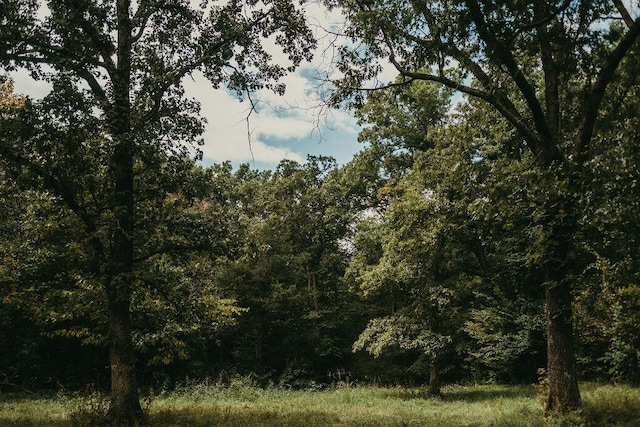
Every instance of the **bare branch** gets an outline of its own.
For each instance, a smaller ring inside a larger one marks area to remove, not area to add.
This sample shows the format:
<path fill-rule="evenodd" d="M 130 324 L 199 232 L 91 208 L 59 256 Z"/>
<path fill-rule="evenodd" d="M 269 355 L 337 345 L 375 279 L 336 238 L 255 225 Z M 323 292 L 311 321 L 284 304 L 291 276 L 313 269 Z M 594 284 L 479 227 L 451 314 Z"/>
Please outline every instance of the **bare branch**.
<path fill-rule="evenodd" d="M 7 386 L 13 387 L 29 394 L 33 395 L 34 393 L 31 391 L 23 387 L 18 384 L 10 382 L 8 376 L 4 372 L 0 372 L 4 379 L 0 382 L 0 386 L 4 385 Z"/>

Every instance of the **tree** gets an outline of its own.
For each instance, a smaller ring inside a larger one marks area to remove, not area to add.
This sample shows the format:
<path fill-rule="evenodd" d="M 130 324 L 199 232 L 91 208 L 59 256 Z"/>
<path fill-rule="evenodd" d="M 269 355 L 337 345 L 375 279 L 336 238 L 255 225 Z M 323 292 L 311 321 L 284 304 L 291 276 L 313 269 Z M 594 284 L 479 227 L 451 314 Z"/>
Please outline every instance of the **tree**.
<path fill-rule="evenodd" d="M 440 395 L 440 370 L 450 366 L 447 360 L 459 342 L 472 290 L 480 278 L 477 260 L 467 246 L 475 236 L 450 217 L 459 214 L 458 206 L 437 190 L 432 193 L 418 181 L 404 181 L 396 187 L 380 225 L 374 219 L 361 224 L 355 241 L 356 252 L 347 275 L 363 297 L 370 300 L 375 299 L 382 312 L 368 324 L 354 345 L 354 349 L 366 349 L 376 357 L 389 347 L 420 351 L 421 357 L 415 365 L 426 364 L 428 368 L 430 395 Z M 377 246 L 379 255 L 372 254 Z M 364 245 L 362 240 L 374 240 Z"/>
<path fill-rule="evenodd" d="M 355 42 L 340 48 L 339 68 L 344 77 L 337 80 L 336 103 L 348 99 L 357 104 L 362 102 L 366 82 L 375 78 L 382 70 L 382 61 L 388 61 L 407 82 L 417 80 L 433 81 L 491 105 L 516 129 L 526 145 L 532 168 L 538 174 L 536 223 L 540 231 L 535 252 L 539 256 L 536 262 L 545 290 L 549 391 L 546 403 L 546 411 L 578 409 L 581 401 L 577 381 L 572 313 L 572 285 L 584 267 L 574 240 L 581 227 L 579 202 L 589 182 L 588 165 L 593 153 L 594 136 L 603 130 L 601 116 L 606 97 L 613 97 L 624 103 L 628 91 L 614 92 L 608 89 L 616 81 L 621 64 L 638 50 L 640 22 L 621 1 L 572 2 L 536 1 L 494 3 L 474 0 L 456 1 L 390 1 L 375 2 L 327 1 L 328 5 L 342 7 L 347 20 L 346 34 Z"/>
<path fill-rule="evenodd" d="M 0 5 L 2 20 L 0 62 L 5 70 L 28 69 L 34 78 L 51 80 L 55 88 L 41 107 L 24 109 L 13 131 L 3 134 L 0 155 L 4 162 L 23 167 L 64 203 L 82 222 L 97 264 L 95 269 L 106 295 L 111 371 L 111 415 L 114 425 L 135 425 L 143 420 L 138 398 L 130 314 L 134 284 L 133 273 L 136 250 L 133 237 L 136 229 L 136 163 L 144 165 L 148 152 L 159 151 L 185 152 L 185 142 L 195 145 L 202 130 L 197 102 L 183 98 L 182 78 L 201 70 L 215 88 L 225 85 L 241 94 L 266 86 L 278 92 L 285 90 L 276 80 L 310 55 L 314 43 L 300 11 L 289 1 L 249 2 L 231 1 L 222 6 L 202 4 L 198 9 L 181 0 L 133 2 L 129 0 L 116 0 L 109 2 L 81 0 L 49 1 L 44 9 L 35 1 L 11 0 Z M 260 41 L 271 36 L 289 57 L 290 64 L 274 65 Z M 95 179 L 79 153 L 90 155 L 102 173 L 100 180 Z M 92 195 L 101 196 L 98 211 L 93 210 Z"/>

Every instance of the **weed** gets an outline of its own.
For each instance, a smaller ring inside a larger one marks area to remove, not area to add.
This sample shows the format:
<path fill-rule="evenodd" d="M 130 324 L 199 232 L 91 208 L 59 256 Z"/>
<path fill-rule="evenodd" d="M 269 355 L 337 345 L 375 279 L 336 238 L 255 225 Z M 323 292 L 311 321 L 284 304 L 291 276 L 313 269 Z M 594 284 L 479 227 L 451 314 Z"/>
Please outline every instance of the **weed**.
<path fill-rule="evenodd" d="M 540 404 L 543 408 L 546 407 L 546 402 L 548 397 L 549 391 L 549 380 L 547 374 L 546 369 L 542 368 L 538 368 L 537 372 L 538 376 L 538 382 L 534 386 L 537 395 L 537 399 Z"/>
<path fill-rule="evenodd" d="M 598 385 L 600 386 L 588 386 L 583 388 L 583 397 L 585 401 L 583 411 L 586 419 L 591 420 L 594 426 L 607 426 L 632 427 L 640 425 L 640 389 L 627 386 Z"/>
<path fill-rule="evenodd" d="M 69 418 L 73 427 L 90 427 L 109 426 L 109 421 L 108 413 L 109 405 L 109 399 L 104 395 L 95 391 L 92 391 L 87 394 L 79 398 L 75 406 L 70 413 Z"/>

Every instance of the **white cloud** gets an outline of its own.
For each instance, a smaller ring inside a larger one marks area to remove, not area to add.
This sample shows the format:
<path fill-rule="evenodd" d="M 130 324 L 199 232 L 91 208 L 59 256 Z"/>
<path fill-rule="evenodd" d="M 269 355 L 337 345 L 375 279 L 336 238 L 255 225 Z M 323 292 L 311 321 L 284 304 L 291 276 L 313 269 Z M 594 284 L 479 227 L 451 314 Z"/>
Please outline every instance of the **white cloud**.
<path fill-rule="evenodd" d="M 209 87 L 208 82 L 202 77 L 196 77 L 195 82 L 186 81 L 187 95 L 192 96 L 197 94 L 197 99 L 202 103 L 202 115 L 208 119 L 208 123 L 204 136 L 205 144 L 202 148 L 206 158 L 212 161 L 219 162 L 229 160 L 235 163 L 253 162 L 270 163 L 277 163 L 284 158 L 301 161 L 304 157 L 285 147 L 269 146 L 260 138 L 264 135 L 276 135 L 287 138 L 301 134 L 301 131 L 296 131 L 294 126 L 281 125 L 281 132 L 273 124 L 273 120 L 268 120 L 265 114 L 250 113 L 250 104 L 246 102 L 240 102 L 234 96 L 223 90 L 215 90 Z"/>
<path fill-rule="evenodd" d="M 311 133 L 313 125 L 296 110 L 290 110 L 284 97 L 280 100 L 273 99 L 267 94 L 257 94 L 255 100 L 258 111 L 251 111 L 251 105 L 248 101 L 240 102 L 235 96 L 224 90 L 213 90 L 205 78 L 196 75 L 193 81 L 189 79 L 185 81 L 187 95 L 198 99 L 202 106 L 202 114 L 208 121 L 204 137 L 203 153 L 208 160 L 218 162 L 229 160 L 235 163 L 250 162 L 276 164 L 284 158 L 303 162 L 305 154 L 291 149 L 282 144 L 276 146 L 268 144 L 266 140 L 284 140 L 294 138 L 305 138 Z"/>

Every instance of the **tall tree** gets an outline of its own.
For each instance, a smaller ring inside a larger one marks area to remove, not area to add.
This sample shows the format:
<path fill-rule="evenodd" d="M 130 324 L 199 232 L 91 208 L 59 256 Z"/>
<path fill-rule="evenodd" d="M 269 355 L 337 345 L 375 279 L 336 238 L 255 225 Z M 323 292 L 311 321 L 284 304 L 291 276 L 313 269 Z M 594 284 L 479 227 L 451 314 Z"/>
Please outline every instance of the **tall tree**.
<path fill-rule="evenodd" d="M 421 324 L 426 333 L 435 329 L 454 331 L 463 324 L 472 341 L 460 333 L 448 334 L 473 364 L 469 365 L 479 377 L 513 381 L 534 380 L 545 359 L 539 351 L 543 336 L 542 302 L 538 274 L 531 268 L 527 248 L 528 236 L 535 237 L 535 227 L 530 227 L 525 219 L 532 214 L 532 201 L 528 195 L 532 182 L 527 178 L 528 162 L 522 161 L 523 142 L 503 119 L 485 103 L 472 101 L 447 113 L 446 89 L 432 82 L 417 81 L 371 94 L 358 114 L 366 125 L 359 138 L 371 144 L 362 153 L 381 157 L 380 165 L 375 168 L 388 178 L 387 185 L 378 184 L 378 218 L 362 224 L 354 242 L 356 251 L 350 267 L 350 277 L 368 297 L 393 314 L 377 324 L 375 334 L 369 331 L 360 343 L 378 353 L 386 340 L 387 346 L 417 344 L 401 331 Z M 448 293 L 451 310 L 439 310 L 426 297 L 439 289 Z M 440 322 L 429 322 L 424 315 L 429 312 Z M 427 243 L 435 239 L 440 242 L 436 251 Z M 441 365 L 450 361 L 450 351 L 446 358 L 440 357 Z M 466 288 L 473 282 L 473 296 Z M 396 295 L 396 300 L 389 300 L 388 294 Z M 361 162 L 359 157 L 352 162 L 353 166 Z"/>
<path fill-rule="evenodd" d="M 580 229 L 578 203 L 589 181 L 588 164 L 591 157 L 594 137 L 601 129 L 604 98 L 612 96 L 623 102 L 628 92 L 616 93 L 607 90 L 617 77 L 620 64 L 637 52 L 640 33 L 640 20 L 622 1 L 544 1 L 490 2 L 478 0 L 450 1 L 407 1 L 387 0 L 378 2 L 337 0 L 325 2 L 331 6 L 341 6 L 347 19 L 346 34 L 354 40 L 340 50 L 339 68 L 344 77 L 336 81 L 336 103 L 348 99 L 360 103 L 368 80 L 374 82 L 386 60 L 406 81 L 423 80 L 436 82 L 492 105 L 518 131 L 531 155 L 531 168 L 538 173 L 536 225 L 540 227 L 537 263 L 545 290 L 549 389 L 546 405 L 547 411 L 579 408 L 581 401 L 577 381 L 572 318 L 572 284 L 583 267 L 573 240 Z"/>
<path fill-rule="evenodd" d="M 3 160 L 21 166 L 40 179 L 83 223 L 89 238 L 106 296 L 111 367 L 111 415 L 114 425 L 134 425 L 144 420 L 138 398 L 130 315 L 133 288 L 134 244 L 136 192 L 136 160 L 144 164 L 147 152 L 157 150 L 184 151 L 184 143 L 195 144 L 203 127 L 197 102 L 185 99 L 181 81 L 195 71 L 202 71 L 214 87 L 226 85 L 240 94 L 265 87 L 281 92 L 285 89 L 276 81 L 309 55 L 314 43 L 300 10 L 290 1 L 277 0 L 262 2 L 232 0 L 221 6 L 204 1 L 197 9 L 187 0 L 132 1 L 128 0 L 99 1 L 83 0 L 53 1 L 10 0 L 1 4 L 0 63 L 5 70 L 27 69 L 35 79 L 48 79 L 54 83 L 54 89 L 47 100 L 53 104 L 61 102 L 65 105 L 50 115 L 47 110 L 25 109 L 13 133 L 3 135 L 0 154 Z M 104 172 L 102 186 L 84 178 L 91 172 L 85 167 L 83 176 L 76 173 L 83 167 L 76 154 L 81 151 L 90 151 Z M 274 65 L 260 41 L 271 36 L 288 56 L 289 64 Z M 88 202 L 95 193 L 102 193 L 101 211 L 95 212 Z"/>

